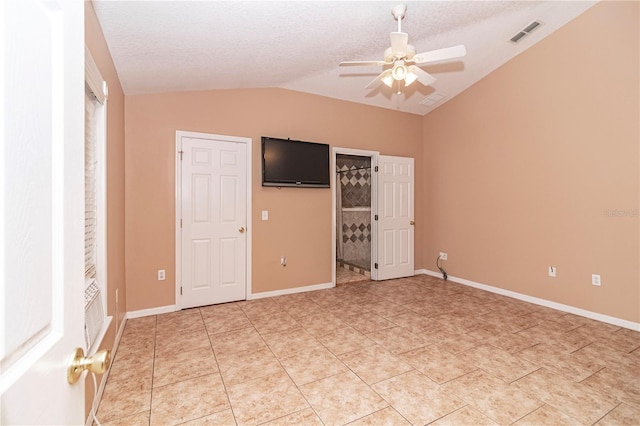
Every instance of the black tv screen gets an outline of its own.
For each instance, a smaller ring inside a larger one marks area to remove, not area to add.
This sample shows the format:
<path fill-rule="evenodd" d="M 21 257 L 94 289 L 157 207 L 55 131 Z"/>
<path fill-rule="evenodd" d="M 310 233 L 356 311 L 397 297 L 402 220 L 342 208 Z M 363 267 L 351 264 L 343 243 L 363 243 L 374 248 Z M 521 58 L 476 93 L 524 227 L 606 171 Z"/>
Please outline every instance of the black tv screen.
<path fill-rule="evenodd" d="M 267 137 L 262 137 L 262 186 L 288 187 L 309 187 L 326 188 L 330 187 L 330 180 L 329 145 L 325 144 Z"/>

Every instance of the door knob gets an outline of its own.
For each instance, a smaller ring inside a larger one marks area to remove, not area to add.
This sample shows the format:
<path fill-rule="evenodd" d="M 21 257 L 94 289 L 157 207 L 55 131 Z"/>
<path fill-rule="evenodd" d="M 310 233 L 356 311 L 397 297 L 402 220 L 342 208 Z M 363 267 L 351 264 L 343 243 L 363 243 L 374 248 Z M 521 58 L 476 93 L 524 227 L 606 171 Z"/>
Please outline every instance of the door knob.
<path fill-rule="evenodd" d="M 111 351 L 106 349 L 99 351 L 93 355 L 85 357 L 84 352 L 82 348 L 76 348 L 70 360 L 67 372 L 67 379 L 69 384 L 73 384 L 77 382 L 85 369 L 97 374 L 103 374 L 109 367 L 111 359 Z"/>
<path fill-rule="evenodd" d="M 240 227 L 239 230 L 240 233 L 244 233 L 245 232 L 245 228 L 244 227 Z"/>
<path fill-rule="evenodd" d="M 410 226 L 411 224 L 412 226 L 416 224 L 415 223 L 412 219 L 410 222 Z"/>

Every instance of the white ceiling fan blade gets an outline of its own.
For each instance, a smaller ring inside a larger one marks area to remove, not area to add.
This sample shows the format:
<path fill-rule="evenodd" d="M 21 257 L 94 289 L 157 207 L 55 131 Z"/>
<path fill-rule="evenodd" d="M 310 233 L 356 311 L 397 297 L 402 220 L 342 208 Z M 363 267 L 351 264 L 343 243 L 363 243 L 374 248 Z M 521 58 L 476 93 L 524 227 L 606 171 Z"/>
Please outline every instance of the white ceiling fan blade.
<path fill-rule="evenodd" d="M 412 60 L 417 64 L 421 64 L 452 59 L 462 57 L 466 55 L 466 49 L 464 45 L 460 45 L 452 47 L 445 48 L 422 53 L 414 55 Z"/>
<path fill-rule="evenodd" d="M 391 72 L 391 70 L 385 70 L 376 77 L 375 79 L 365 86 L 365 89 L 374 89 L 384 82 L 385 77 L 390 76 Z"/>
<path fill-rule="evenodd" d="M 390 63 L 383 61 L 344 61 L 339 63 L 340 66 L 379 66 L 386 65 L 390 64 Z"/>
<path fill-rule="evenodd" d="M 413 73 L 417 76 L 417 80 L 424 86 L 428 86 L 435 82 L 436 80 L 437 79 L 425 71 L 414 65 L 412 65 L 408 67 L 408 71 Z"/>
<path fill-rule="evenodd" d="M 403 58 L 406 54 L 407 50 L 408 38 L 408 34 L 400 32 L 391 32 L 391 45 L 392 53 L 395 57 L 399 58 Z"/>

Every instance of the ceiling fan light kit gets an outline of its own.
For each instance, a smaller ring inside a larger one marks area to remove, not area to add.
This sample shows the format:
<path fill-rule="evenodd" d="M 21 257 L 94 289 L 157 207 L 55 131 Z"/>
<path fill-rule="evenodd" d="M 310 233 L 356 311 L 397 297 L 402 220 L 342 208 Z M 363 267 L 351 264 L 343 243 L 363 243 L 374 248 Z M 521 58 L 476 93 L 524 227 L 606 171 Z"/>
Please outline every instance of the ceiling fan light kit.
<path fill-rule="evenodd" d="M 405 86 L 409 86 L 410 85 L 415 81 L 416 81 L 418 77 L 413 71 L 409 70 L 404 80 Z"/>
<path fill-rule="evenodd" d="M 393 76 L 392 75 L 391 70 L 387 70 L 389 71 L 386 71 L 382 74 L 386 74 L 381 78 L 382 82 L 389 87 L 392 87 L 394 80 Z M 377 79 L 373 81 L 375 82 L 378 80 Z"/>
<path fill-rule="evenodd" d="M 384 51 L 384 61 L 342 61 L 339 66 L 392 66 L 392 69 L 386 69 L 364 88 L 373 89 L 383 83 L 391 89 L 394 82 L 398 82 L 398 94 L 401 94 L 400 83 L 403 80 L 405 88 L 418 80 L 422 85 L 429 86 L 437 79 L 418 66 L 433 62 L 444 61 L 466 56 L 466 47 L 462 45 L 416 54 L 414 46 L 408 44 L 408 34 L 401 31 L 401 22 L 406 13 L 406 4 L 400 4 L 392 8 L 391 12 L 398 25 L 397 32 L 390 33 L 391 46 Z"/>
<path fill-rule="evenodd" d="M 405 65 L 404 66 L 404 61 L 397 61 L 394 65 L 393 69 L 392 70 L 392 75 L 395 80 L 404 80 L 407 75 L 407 69 Z"/>

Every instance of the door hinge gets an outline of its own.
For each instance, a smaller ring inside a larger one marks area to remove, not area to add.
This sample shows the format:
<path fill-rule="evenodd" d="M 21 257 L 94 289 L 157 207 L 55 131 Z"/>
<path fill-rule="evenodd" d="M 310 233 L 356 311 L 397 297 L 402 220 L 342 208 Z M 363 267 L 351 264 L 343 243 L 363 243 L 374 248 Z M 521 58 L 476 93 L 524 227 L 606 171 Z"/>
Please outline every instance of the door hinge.
<path fill-rule="evenodd" d="M 177 152 L 180 154 L 180 160 L 184 159 L 183 158 L 183 153 L 185 152 L 181 150 Z"/>
<path fill-rule="evenodd" d="M 378 166 L 375 166 L 374 171 L 377 172 L 378 172 L 379 169 Z"/>
<path fill-rule="evenodd" d="M 180 295 L 184 294 L 182 292 L 182 285 L 180 288 Z"/>
<path fill-rule="evenodd" d="M 374 269 L 378 269 L 378 263 L 374 263 Z"/>
<path fill-rule="evenodd" d="M 378 221 L 378 215 L 376 215 L 378 214 L 374 215 L 374 220 L 377 221 Z"/>

